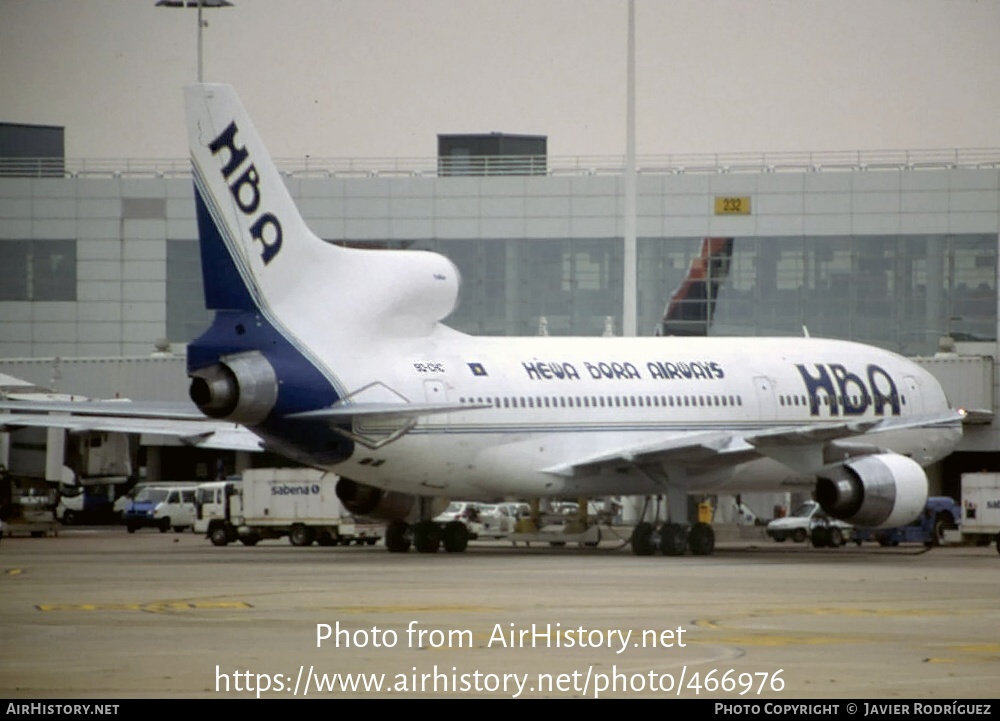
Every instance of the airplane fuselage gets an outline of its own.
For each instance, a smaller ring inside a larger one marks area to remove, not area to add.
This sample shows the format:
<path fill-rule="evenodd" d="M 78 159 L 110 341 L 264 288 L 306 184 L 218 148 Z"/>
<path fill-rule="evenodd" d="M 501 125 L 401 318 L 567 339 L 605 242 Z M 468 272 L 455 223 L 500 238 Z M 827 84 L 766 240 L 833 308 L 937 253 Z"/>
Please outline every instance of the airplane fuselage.
<path fill-rule="evenodd" d="M 351 432 L 361 439 L 348 459 L 329 467 L 341 474 L 376 487 L 410 493 L 492 498 L 504 495 L 647 493 L 662 491 L 663 478 L 644 472 L 640 464 L 623 463 L 589 472 L 580 460 L 599 456 L 598 449 L 643 448 L 654 442 L 708 434 L 760 432 L 765 429 L 912 417 L 948 409 L 940 388 L 923 369 L 898 355 L 849 342 L 815 339 L 643 338 L 479 338 L 448 332 L 442 342 L 411 339 L 384 341 L 353 350 L 332 367 L 359 369 L 336 377 L 345 394 L 391 393 L 408 401 L 468 404 L 469 410 L 427 416 L 397 440 L 372 448 L 400 426 L 399 419 L 369 419 L 355 424 Z M 692 473 L 681 482 L 693 489 L 742 491 L 810 487 L 814 479 L 770 458 L 757 458 L 732 466 L 691 460 Z M 879 434 L 876 445 L 914 458 L 922 466 L 937 460 L 951 449 L 957 429 L 915 428 Z"/>

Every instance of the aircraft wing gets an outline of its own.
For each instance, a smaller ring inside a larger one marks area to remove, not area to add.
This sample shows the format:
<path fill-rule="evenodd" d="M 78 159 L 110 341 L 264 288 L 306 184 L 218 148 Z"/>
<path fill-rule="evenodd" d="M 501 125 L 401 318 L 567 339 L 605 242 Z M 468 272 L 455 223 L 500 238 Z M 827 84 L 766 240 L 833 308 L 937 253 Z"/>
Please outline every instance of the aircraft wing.
<path fill-rule="evenodd" d="M 770 457 L 797 469 L 817 472 L 825 463 L 829 446 L 840 450 L 842 456 L 860 452 L 849 445 L 837 446 L 838 442 L 863 436 L 906 429 L 953 425 L 964 421 L 965 411 L 955 410 L 947 413 L 908 417 L 820 423 L 745 431 L 726 430 L 684 433 L 657 442 L 623 448 L 546 469 L 550 474 L 569 477 L 599 471 L 603 466 L 613 470 L 624 465 L 680 465 L 693 473 L 730 466 L 763 457 Z"/>
<path fill-rule="evenodd" d="M 426 415 L 463 411 L 480 408 L 489 408 L 489 404 L 475 404 L 384 402 L 366 402 L 364 403 L 350 403 L 338 404 L 331 407 L 292 414 L 286 417 L 296 420 L 326 420 L 332 422 L 340 422 L 370 419 L 415 418 Z"/>
<path fill-rule="evenodd" d="M 100 401 L 55 403 L 26 401 L 22 402 L 0 402 L 0 408 L 13 412 L 0 414 L 0 430 L 28 427 L 49 427 L 62 428 L 72 432 L 100 431 L 105 432 L 154 434 L 173 437 L 188 445 L 209 449 L 259 451 L 265 450 L 261 439 L 246 429 L 236 424 L 208 419 L 200 414 L 189 416 L 182 410 L 171 411 L 164 407 L 142 410 L 129 408 L 132 402 L 105 402 L 111 408 L 103 407 Z M 141 415 L 128 415 L 130 410 Z"/>

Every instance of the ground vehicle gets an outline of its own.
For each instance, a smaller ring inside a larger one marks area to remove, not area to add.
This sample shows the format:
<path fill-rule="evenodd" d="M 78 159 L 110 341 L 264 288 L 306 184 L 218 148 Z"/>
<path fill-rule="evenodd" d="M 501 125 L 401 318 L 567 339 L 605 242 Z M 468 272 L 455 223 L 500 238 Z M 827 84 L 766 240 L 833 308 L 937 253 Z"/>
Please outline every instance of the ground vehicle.
<path fill-rule="evenodd" d="M 456 521 L 468 523 L 477 519 L 479 514 L 479 510 L 482 504 L 476 502 L 458 501 L 451 501 L 445 510 L 435 516 L 432 520 L 437 523 L 441 524 Z"/>
<path fill-rule="evenodd" d="M 531 513 L 531 508 L 529 504 L 525 502 L 503 502 L 496 505 L 506 508 L 509 515 L 516 520 L 529 517 Z"/>
<path fill-rule="evenodd" d="M 822 510 L 818 502 L 810 500 L 803 503 L 788 516 L 772 520 L 766 527 L 766 534 L 778 542 L 790 539 L 796 542 L 803 542 L 810 539 L 814 545 L 838 547 L 845 544 L 853 529 L 851 525 L 837 519 L 830 519 Z"/>
<path fill-rule="evenodd" d="M 444 511 L 431 519 L 441 526 L 443 533 L 447 524 L 456 522 L 461 523 L 467 528 L 467 540 L 474 540 L 480 538 L 503 538 L 515 531 L 521 504 L 527 507 L 527 504 L 505 503 L 494 504 L 462 501 L 452 501 Z"/>
<path fill-rule="evenodd" d="M 962 498 L 961 536 L 963 540 L 972 540 L 981 545 L 986 545 L 993 539 L 1000 554 L 1000 473 L 982 473 L 964 473 L 961 480 Z"/>
<path fill-rule="evenodd" d="M 307 546 L 317 541 L 320 545 L 376 544 L 383 532 L 382 524 L 358 519 L 347 511 L 336 494 L 335 488 L 339 477 L 334 474 L 307 468 L 264 468 L 244 471 L 242 478 L 199 485 L 195 525 L 196 532 L 204 532 L 214 545 L 222 546 L 239 539 L 244 545 L 254 545 L 260 540 L 287 536 L 294 546 Z"/>
<path fill-rule="evenodd" d="M 949 496 L 931 496 L 928 500 L 923 513 L 911 523 L 905 526 L 883 529 L 855 528 L 851 538 L 859 545 L 865 540 L 873 540 L 884 546 L 896 546 L 900 543 L 922 543 L 927 546 L 940 545 L 945 539 L 945 532 L 950 529 L 956 529 L 961 518 L 961 506 Z"/>
<path fill-rule="evenodd" d="M 0 519 L 3 523 L 2 533 L 9 535 L 20 533 L 27 533 L 34 537 L 43 537 L 58 530 L 58 525 L 53 512 L 56 502 L 56 493 L 53 486 L 40 479 L 20 477 L 3 473 L 0 466 Z"/>
<path fill-rule="evenodd" d="M 178 533 L 193 525 L 195 509 L 195 483 L 168 484 L 138 484 L 131 494 L 121 520 L 130 534 L 143 527 L 156 527 L 163 533 L 172 528 Z"/>
<path fill-rule="evenodd" d="M 480 504 L 478 518 L 469 525 L 470 538 L 502 538 L 516 531 L 517 515 L 511 512 L 511 508 L 505 504 Z"/>
<path fill-rule="evenodd" d="M 205 534 L 215 545 L 225 545 L 238 538 L 233 519 L 239 519 L 242 513 L 241 484 L 239 478 L 203 483 L 196 488 L 195 515 L 193 529 L 195 533 Z M 253 545 L 254 541 L 247 545 Z"/>
<path fill-rule="evenodd" d="M 78 523 L 112 523 L 117 521 L 114 506 L 114 484 L 59 484 L 59 498 L 55 511 L 56 518 L 64 525 L 72 525 Z"/>

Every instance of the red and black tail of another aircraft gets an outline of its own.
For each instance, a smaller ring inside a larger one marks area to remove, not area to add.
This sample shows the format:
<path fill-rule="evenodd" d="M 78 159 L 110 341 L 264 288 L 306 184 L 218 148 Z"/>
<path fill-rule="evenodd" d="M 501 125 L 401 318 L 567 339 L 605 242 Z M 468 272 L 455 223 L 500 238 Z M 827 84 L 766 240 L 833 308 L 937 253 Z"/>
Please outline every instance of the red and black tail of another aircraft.
<path fill-rule="evenodd" d="M 713 317 L 719 289 L 728 276 L 733 253 L 733 238 L 704 238 L 699 256 L 692 261 L 685 278 L 672 295 L 666 306 L 663 316 L 656 329 L 656 336 L 707 336 Z"/>

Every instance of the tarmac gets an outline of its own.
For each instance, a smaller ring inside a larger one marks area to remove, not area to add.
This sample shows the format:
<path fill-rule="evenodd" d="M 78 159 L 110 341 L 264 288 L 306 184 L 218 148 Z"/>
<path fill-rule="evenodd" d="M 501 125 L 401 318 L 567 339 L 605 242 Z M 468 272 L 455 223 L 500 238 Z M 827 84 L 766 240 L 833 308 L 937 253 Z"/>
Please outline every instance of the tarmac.
<path fill-rule="evenodd" d="M 219 547 L 192 533 L 127 532 L 119 527 L 73 527 L 47 538 L 11 537 L 0 542 L 0 697 L 9 699 L 368 698 L 697 698 L 750 703 L 811 699 L 850 701 L 1000 699 L 1000 558 L 995 547 L 849 546 L 832 550 L 767 540 L 758 528 L 718 527 L 716 552 L 710 557 L 635 557 L 626 544 L 628 529 L 611 529 L 597 548 L 476 541 L 462 554 L 391 554 L 380 546 L 294 548 L 285 540 Z"/>

